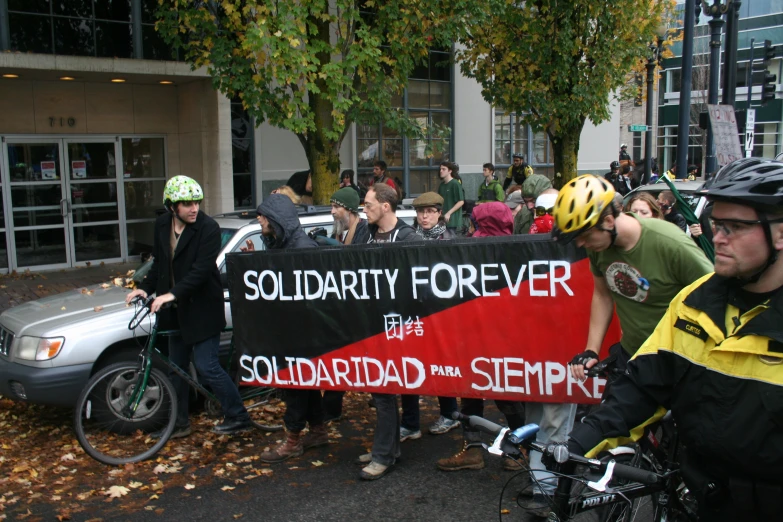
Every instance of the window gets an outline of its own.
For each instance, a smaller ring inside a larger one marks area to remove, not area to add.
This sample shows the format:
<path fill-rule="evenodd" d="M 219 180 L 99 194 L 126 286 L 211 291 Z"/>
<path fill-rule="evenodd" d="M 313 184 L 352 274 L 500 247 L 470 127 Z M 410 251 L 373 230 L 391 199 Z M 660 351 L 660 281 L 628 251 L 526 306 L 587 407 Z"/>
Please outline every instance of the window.
<path fill-rule="evenodd" d="M 676 163 L 677 151 L 677 141 L 678 129 L 676 125 L 670 126 L 658 126 L 658 148 L 657 157 L 659 169 L 659 174 L 663 174 L 672 167 Z M 689 130 L 688 164 L 693 164 L 699 166 L 701 172 L 704 158 L 703 151 L 703 147 L 706 143 L 705 132 L 696 125 L 690 125 Z"/>
<path fill-rule="evenodd" d="M 501 177 L 500 169 L 509 167 L 512 162 L 512 153 L 522 153 L 527 163 L 531 165 L 536 173 L 552 176 L 554 171 L 554 158 L 552 146 L 548 134 L 543 131 L 533 132 L 531 128 L 521 121 L 521 116 L 514 113 L 509 114 L 499 108 L 495 113 L 494 163 L 498 171 L 496 176 Z"/>
<path fill-rule="evenodd" d="M 756 122 L 754 128 L 754 145 L 752 155 L 754 157 L 774 158 L 780 150 L 779 144 L 780 142 L 780 124 L 776 122 Z M 739 137 L 744 155 L 745 149 L 745 141 L 744 132 L 740 132 Z"/>
<path fill-rule="evenodd" d="M 254 129 L 252 119 L 237 97 L 231 103 L 232 160 L 233 170 L 234 210 L 247 209 L 255 209 L 255 181 L 254 154 Z"/>
<path fill-rule="evenodd" d="M 643 152 L 642 151 L 642 144 L 643 140 L 641 131 L 632 133 L 633 138 L 632 145 L 632 157 L 635 163 L 639 163 L 641 161 Z"/>
<path fill-rule="evenodd" d="M 156 0 L 39 0 L 8 0 L 8 18 L 11 51 L 66 55 L 120 58 L 176 59 L 177 55 L 163 40 L 154 27 L 157 4 Z M 141 32 L 143 49 L 134 49 L 133 35 L 135 30 Z M 137 3 L 141 4 L 142 20 L 132 20 L 133 7 Z"/>
<path fill-rule="evenodd" d="M 161 196 L 166 182 L 165 155 L 165 138 L 122 138 L 122 154 L 126 224 L 128 243 L 128 254 L 132 256 L 152 252 L 153 244 L 155 214 L 161 207 Z"/>
<path fill-rule="evenodd" d="M 367 185 L 372 177 L 373 164 L 380 159 L 387 163 L 389 177 L 401 181 L 406 193 L 413 195 L 437 189 L 439 181 L 438 172 L 440 162 L 452 159 L 450 133 L 452 126 L 452 92 L 451 75 L 452 67 L 449 50 L 433 49 L 425 59 L 412 71 L 404 96 L 393 99 L 393 106 L 405 109 L 409 117 L 415 120 L 426 131 L 422 140 L 405 137 L 382 124 L 357 124 L 357 150 L 358 182 L 362 185 Z"/>

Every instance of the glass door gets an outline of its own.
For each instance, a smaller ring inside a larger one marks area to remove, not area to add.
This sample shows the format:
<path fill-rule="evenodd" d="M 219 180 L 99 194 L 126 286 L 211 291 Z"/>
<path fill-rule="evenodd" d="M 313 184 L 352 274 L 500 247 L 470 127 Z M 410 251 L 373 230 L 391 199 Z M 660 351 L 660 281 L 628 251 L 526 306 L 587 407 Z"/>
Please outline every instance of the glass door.
<path fill-rule="evenodd" d="M 119 205 L 118 186 L 117 151 L 116 141 L 103 139 L 86 139 L 64 140 L 67 202 L 71 225 L 70 230 L 71 257 L 74 263 L 98 261 L 121 261 L 124 257 L 123 249 L 125 242 L 121 237 L 120 217 L 122 213 Z"/>
<path fill-rule="evenodd" d="M 37 269 L 66 267 L 71 266 L 68 208 L 63 172 L 61 140 L 30 139 L 26 140 L 7 140 L 4 150 L 5 171 L 7 175 L 2 184 L 4 206 L 9 207 L 9 223 L 3 222 L 3 231 L 7 225 L 10 241 L 12 268 L 32 268 Z"/>

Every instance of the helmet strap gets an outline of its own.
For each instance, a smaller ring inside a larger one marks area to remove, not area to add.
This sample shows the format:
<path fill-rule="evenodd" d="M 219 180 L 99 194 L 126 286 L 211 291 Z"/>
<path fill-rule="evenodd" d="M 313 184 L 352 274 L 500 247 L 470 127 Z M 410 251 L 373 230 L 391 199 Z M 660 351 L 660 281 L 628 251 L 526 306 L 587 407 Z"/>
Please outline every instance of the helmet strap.
<path fill-rule="evenodd" d="M 778 260 L 778 252 L 774 247 L 772 239 L 771 229 L 772 223 L 768 222 L 766 214 L 759 213 L 760 220 L 763 222 L 764 231 L 768 246 L 770 250 L 770 254 L 765 263 L 757 272 L 748 278 L 738 278 L 742 286 L 758 282 L 767 269 L 773 265 Z"/>

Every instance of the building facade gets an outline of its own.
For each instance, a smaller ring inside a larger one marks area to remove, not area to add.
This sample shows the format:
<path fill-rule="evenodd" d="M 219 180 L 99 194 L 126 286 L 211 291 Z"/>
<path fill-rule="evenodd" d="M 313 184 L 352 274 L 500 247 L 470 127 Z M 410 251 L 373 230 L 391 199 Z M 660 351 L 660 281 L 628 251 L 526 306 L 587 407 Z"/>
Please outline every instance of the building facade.
<path fill-rule="evenodd" d="M 740 11 L 737 61 L 736 110 L 748 108 L 748 85 L 746 79 L 750 58 L 750 46 L 753 39 L 755 63 L 761 63 L 764 41 L 769 40 L 778 48 L 775 58 L 768 63 L 767 71 L 777 76 L 776 98 L 761 106 L 761 87 L 757 81 L 753 88 L 751 105 L 756 111 L 755 138 L 752 156 L 773 158 L 782 151 L 781 126 L 783 119 L 783 59 L 783 2 L 776 0 L 742 0 Z M 653 149 L 662 172 L 675 164 L 678 139 L 678 121 L 681 110 L 679 103 L 682 62 L 682 43 L 677 41 L 672 48 L 675 57 L 664 60 L 653 102 L 656 106 L 653 125 Z M 699 113 L 705 111 L 708 97 L 710 37 L 709 17 L 701 15 L 694 35 L 688 164 L 699 166 L 699 172 L 703 173 L 706 154 L 706 130 L 699 128 Z M 621 111 L 621 138 L 633 151 L 636 160 L 642 157 L 644 148 L 644 133 L 628 132 L 628 124 L 645 124 L 645 105 L 629 101 L 623 103 Z M 744 128 L 739 131 L 740 143 L 744 154 Z M 684 0 L 678 0 L 678 11 L 682 12 Z M 722 55 L 720 86 L 722 81 L 724 52 Z M 725 33 L 721 41 L 725 51 Z"/>
<path fill-rule="evenodd" d="M 65 3 L 46 0 L 0 0 L 0 98 L 0 271 L 53 269 L 102 262 L 127 261 L 152 250 L 152 222 L 162 206 L 162 188 L 168 178 L 181 174 L 196 178 L 205 188 L 204 210 L 211 214 L 253 208 L 274 188 L 285 183 L 293 172 L 309 168 L 301 145 L 293 133 L 264 124 L 256 127 L 238 102 L 215 91 L 205 70 L 194 70 L 154 32 L 155 0 L 78 0 Z M 368 176 L 376 159 L 388 162 L 392 176 L 401 180 L 409 197 L 438 187 L 438 163 L 447 159 L 459 163 L 468 199 L 475 198 L 484 162 L 494 162 L 503 176 L 512 152 L 522 152 L 537 172 L 553 175 L 552 149 L 545 135 L 520 124 L 516 116 L 493 108 L 482 99 L 479 86 L 449 63 L 449 50 L 432 50 L 429 63 L 413 72 L 407 90 L 395 103 L 421 122 L 448 130 L 423 141 L 396 135 L 384 126 L 355 125 L 342 145 L 341 165 L 354 170 L 360 178 Z M 612 119 L 596 128 L 588 124 L 583 132 L 579 162 L 580 171 L 605 172 L 616 155 L 619 141 L 619 111 L 613 106 Z"/>

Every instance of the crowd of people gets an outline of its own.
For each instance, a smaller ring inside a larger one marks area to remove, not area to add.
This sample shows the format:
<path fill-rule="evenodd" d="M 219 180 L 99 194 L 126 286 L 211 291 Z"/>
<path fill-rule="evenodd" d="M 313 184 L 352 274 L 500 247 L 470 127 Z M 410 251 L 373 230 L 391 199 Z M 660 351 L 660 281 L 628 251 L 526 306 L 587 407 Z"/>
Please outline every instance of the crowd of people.
<path fill-rule="evenodd" d="M 568 364 L 573 378 L 584 381 L 587 370 L 597 363 L 604 339 L 615 312 L 622 328 L 621 341 L 608 350 L 623 374 L 608 384 L 602 405 L 576 422 L 576 405 L 498 400 L 494 402 L 512 430 L 528 423 L 539 424 L 538 442 L 568 444 L 570 451 L 591 456 L 635 437 L 664 410 L 671 409 L 679 426 L 690 472 L 706 478 L 710 487 L 693 485 L 703 520 L 774 520 L 783 514 L 783 484 L 776 471 L 783 462 L 783 375 L 778 368 L 783 361 L 783 262 L 778 254 L 783 248 L 783 162 L 746 158 L 726 167 L 708 183 L 706 195 L 712 203 L 709 225 L 716 253 L 714 265 L 684 232 L 688 224 L 676 208 L 673 193 L 663 190 L 657 199 L 641 191 L 622 205 L 622 197 L 630 188 L 619 161 L 606 176 L 581 175 L 556 191 L 547 177 L 535 174 L 518 154 L 500 186 L 493 164 L 484 164 L 484 180 L 472 211 L 463 213 L 465 198 L 457 164 L 447 161 L 440 164 L 440 188 L 413 199 L 417 220 L 410 226 L 395 215 L 402 194 L 379 161 L 364 195 L 348 172 L 331 198 L 335 244 L 347 245 L 409 241 L 442 241 L 465 235 L 473 238 L 546 233 L 559 243 L 573 242 L 587 251 L 594 284 L 585 346 Z M 171 187 L 166 188 L 166 206 L 171 211 L 156 224 L 155 264 L 146 285 L 129 296 L 158 292 L 153 308 L 167 302 L 181 303 L 173 319 L 189 326 L 193 289 L 213 287 L 216 250 L 212 221 L 199 210 L 200 187 L 187 183 Z M 342 391 L 285 390 L 285 439 L 259 456 L 263 462 L 277 463 L 329 442 L 327 423 L 342 417 Z M 422 437 L 418 396 L 402 395 L 400 413 L 396 394 L 372 393 L 376 424 L 371 452 L 360 456 L 362 480 L 376 480 L 387 474 L 401 456 L 401 443 Z M 317 244 L 302 231 L 295 206 L 300 195 L 278 189 L 256 209 L 267 249 L 305 248 Z M 214 381 L 227 418 L 216 430 L 231 434 L 248 427 L 247 414 L 221 384 L 224 377 L 210 370 L 216 357 L 215 330 L 223 325 L 202 323 L 181 345 L 196 352 L 197 370 Z M 532 513 L 546 518 L 557 481 L 533 452 L 523 504 Z M 442 471 L 479 469 L 485 466 L 478 433 L 462 425 L 462 442 L 453 455 L 435 462 Z M 483 415 L 483 399 L 438 397 L 440 416 L 427 430 L 436 436 L 461 427 L 451 414 Z M 180 258 L 181 239 L 195 234 L 207 253 Z M 189 434 L 186 409 L 177 422 L 177 437 Z M 519 470 L 519 463 L 507 459 L 505 469 Z M 305 191 L 312 184 L 308 177 L 299 177 Z M 362 195 L 366 220 L 359 215 Z"/>

